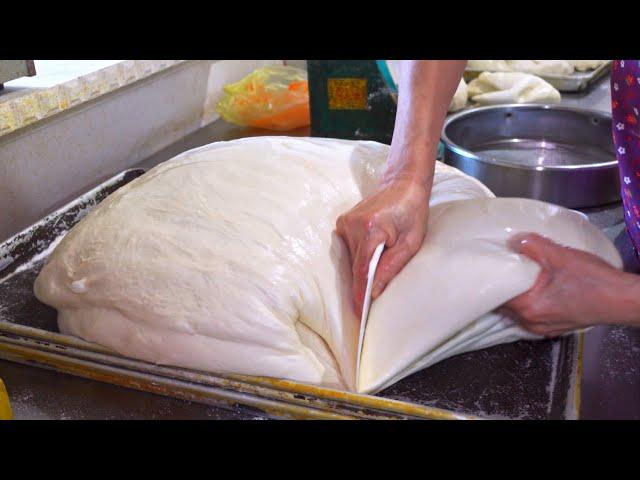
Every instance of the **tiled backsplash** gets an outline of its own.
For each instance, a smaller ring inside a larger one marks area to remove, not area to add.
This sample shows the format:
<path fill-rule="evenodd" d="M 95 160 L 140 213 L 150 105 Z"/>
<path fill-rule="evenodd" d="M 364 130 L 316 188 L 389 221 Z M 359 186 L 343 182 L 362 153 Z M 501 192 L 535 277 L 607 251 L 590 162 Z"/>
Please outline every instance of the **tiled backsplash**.
<path fill-rule="evenodd" d="M 94 99 L 145 78 L 183 62 L 182 60 L 124 60 L 109 66 L 63 82 L 59 84 L 43 88 L 39 88 L 23 95 L 15 96 L 4 101 L 0 98 L 0 136 L 5 135 L 13 131 L 81 104 Z M 37 73 L 36 77 L 7 83 L 9 87 L 15 84 L 38 87 Z"/>

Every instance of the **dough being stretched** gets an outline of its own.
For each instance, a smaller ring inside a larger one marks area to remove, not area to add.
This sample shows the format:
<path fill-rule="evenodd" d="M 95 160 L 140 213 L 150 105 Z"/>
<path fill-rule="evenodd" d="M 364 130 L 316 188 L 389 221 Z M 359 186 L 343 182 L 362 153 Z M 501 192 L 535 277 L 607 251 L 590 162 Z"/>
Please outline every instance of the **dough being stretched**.
<path fill-rule="evenodd" d="M 534 231 L 571 246 L 593 252 L 619 268 L 622 262 L 610 241 L 577 213 L 534 200 L 496 199 L 480 182 L 438 162 L 432 194 L 428 234 L 420 251 L 373 304 L 365 337 L 359 385 L 354 384 L 359 321 L 352 311 L 350 263 L 347 250 L 334 231 L 336 218 L 376 189 L 390 147 L 378 143 L 307 138 L 261 137 L 211 144 L 179 155 L 113 193 L 71 230 L 54 251 L 34 284 L 37 298 L 58 309 L 59 330 L 108 347 L 124 355 L 156 363 L 208 371 L 277 377 L 364 392 L 375 392 L 418 369 L 458 353 L 531 336 L 491 310 L 531 287 L 539 270 L 537 264 L 506 249 L 505 239 L 519 231 Z"/>

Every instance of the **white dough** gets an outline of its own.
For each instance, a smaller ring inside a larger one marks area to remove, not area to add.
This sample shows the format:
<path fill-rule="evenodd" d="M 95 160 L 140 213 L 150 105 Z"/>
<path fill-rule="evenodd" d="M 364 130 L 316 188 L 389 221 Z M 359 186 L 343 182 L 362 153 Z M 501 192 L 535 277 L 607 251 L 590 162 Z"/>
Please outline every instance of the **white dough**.
<path fill-rule="evenodd" d="M 490 105 L 512 103 L 556 103 L 560 101 L 560 93 L 551 85 L 542 79 L 533 75 L 515 72 L 484 72 L 468 84 L 469 97 L 472 101 L 481 105 Z"/>
<path fill-rule="evenodd" d="M 42 301 L 58 309 L 59 330 L 108 347 L 124 355 L 156 363 L 216 372 L 278 377 L 364 392 L 375 392 L 410 373 L 457 353 L 531 336 L 491 310 L 532 286 L 539 267 L 533 262 L 506 249 L 506 238 L 517 231 L 535 231 L 561 242 L 597 254 L 619 268 L 621 261 L 610 241 L 576 212 L 532 200 L 496 199 L 480 182 L 438 162 L 430 205 L 429 232 L 421 250 L 373 304 L 364 341 L 360 385 L 355 385 L 355 359 L 359 323 L 352 310 L 350 264 L 345 246 L 334 232 L 336 218 L 374 190 L 390 147 L 373 142 L 277 137 L 263 137 L 216 143 L 192 150 L 160 165 L 108 197 L 71 230 L 55 250 L 35 282 L 35 294 Z"/>
<path fill-rule="evenodd" d="M 468 98 L 468 88 L 466 82 L 462 78 L 459 84 L 453 97 L 450 105 L 448 111 L 453 113 L 462 109 L 466 106 Z"/>
<path fill-rule="evenodd" d="M 564 60 L 470 60 L 467 67 L 473 70 L 479 70 L 491 72 L 518 72 L 544 76 L 547 75 L 571 75 L 574 71 L 574 65 L 572 61 Z"/>
<path fill-rule="evenodd" d="M 608 61 L 609 60 L 568 60 L 573 65 L 576 70 L 581 71 L 594 70 L 596 69 Z"/>
<path fill-rule="evenodd" d="M 573 65 L 566 60 L 509 60 L 508 63 L 511 71 L 543 76 L 548 75 L 569 75 L 573 73 L 574 69 Z"/>
<path fill-rule="evenodd" d="M 472 70 L 484 71 L 495 72 L 506 71 L 510 71 L 510 68 L 506 60 L 469 60 L 467 63 L 467 67 Z"/>

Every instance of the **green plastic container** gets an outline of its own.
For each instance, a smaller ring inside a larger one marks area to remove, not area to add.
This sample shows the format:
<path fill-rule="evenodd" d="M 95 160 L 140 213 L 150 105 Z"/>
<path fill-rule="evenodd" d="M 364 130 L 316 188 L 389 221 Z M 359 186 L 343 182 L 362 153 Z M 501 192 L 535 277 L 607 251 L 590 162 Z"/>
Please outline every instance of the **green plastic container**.
<path fill-rule="evenodd" d="M 359 140 L 372 140 L 387 144 L 391 143 L 396 113 L 398 89 L 386 60 L 307 60 L 310 102 L 311 124 L 311 136 Z M 438 159 L 443 159 L 445 145 L 440 142 L 438 150 Z"/>
<path fill-rule="evenodd" d="M 307 60 L 309 88 L 312 136 L 347 139 L 370 140 L 390 144 L 395 121 L 396 103 L 393 90 L 384 78 L 375 60 Z"/>

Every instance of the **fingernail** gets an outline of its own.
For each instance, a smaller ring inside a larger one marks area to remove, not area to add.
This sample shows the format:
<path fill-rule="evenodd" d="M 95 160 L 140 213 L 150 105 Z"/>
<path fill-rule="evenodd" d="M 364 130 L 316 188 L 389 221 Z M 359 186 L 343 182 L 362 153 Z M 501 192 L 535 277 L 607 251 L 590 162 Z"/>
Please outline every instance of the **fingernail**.
<path fill-rule="evenodd" d="M 376 298 L 381 294 L 384 287 L 385 286 L 381 283 L 376 283 L 373 288 L 372 293 L 372 298 Z"/>
<path fill-rule="evenodd" d="M 527 234 L 522 233 L 518 233 L 510 237 L 507 241 L 507 245 L 509 249 L 517 253 L 519 253 L 524 245 L 528 242 Z"/>

